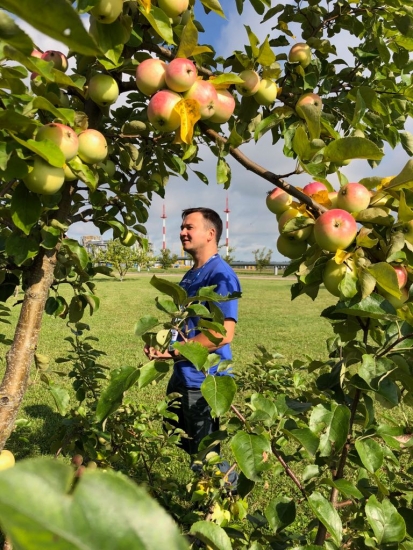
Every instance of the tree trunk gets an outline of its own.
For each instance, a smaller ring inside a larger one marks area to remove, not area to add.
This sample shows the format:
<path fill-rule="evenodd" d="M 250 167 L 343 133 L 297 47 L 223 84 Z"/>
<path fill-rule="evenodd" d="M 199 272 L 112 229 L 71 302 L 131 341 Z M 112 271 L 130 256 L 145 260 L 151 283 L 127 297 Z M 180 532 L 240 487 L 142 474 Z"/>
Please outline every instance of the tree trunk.
<path fill-rule="evenodd" d="M 45 304 L 48 297 L 50 287 L 54 279 L 54 270 L 56 263 L 56 256 L 61 243 L 53 250 L 40 249 L 39 253 L 34 260 L 29 272 L 27 286 L 15 332 L 13 342 L 6 356 L 6 371 L 0 387 L 0 451 L 2 450 L 13 429 L 22 401 L 28 385 L 30 369 L 37 346 Z M 67 185 L 56 218 L 62 223 L 66 222 L 70 209 L 71 195 L 74 188 Z"/>

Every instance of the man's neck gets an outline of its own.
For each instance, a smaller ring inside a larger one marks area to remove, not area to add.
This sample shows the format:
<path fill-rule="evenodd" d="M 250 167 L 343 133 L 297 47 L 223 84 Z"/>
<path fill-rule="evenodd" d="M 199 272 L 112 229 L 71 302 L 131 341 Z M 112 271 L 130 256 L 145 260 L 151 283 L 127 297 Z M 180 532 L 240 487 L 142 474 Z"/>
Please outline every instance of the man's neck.
<path fill-rule="evenodd" d="M 201 251 L 193 255 L 194 264 L 193 268 L 198 269 L 204 265 L 205 265 L 208 260 L 218 252 L 216 248 L 215 250 L 205 251 Z"/>

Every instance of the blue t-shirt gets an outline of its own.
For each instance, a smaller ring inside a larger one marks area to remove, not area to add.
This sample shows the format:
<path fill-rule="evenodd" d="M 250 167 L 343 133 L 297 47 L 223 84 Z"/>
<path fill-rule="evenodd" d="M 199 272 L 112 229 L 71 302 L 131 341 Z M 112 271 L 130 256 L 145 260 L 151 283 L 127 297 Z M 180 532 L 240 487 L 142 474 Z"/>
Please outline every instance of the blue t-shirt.
<path fill-rule="evenodd" d="M 184 276 L 179 285 L 185 289 L 189 297 L 195 296 L 198 290 L 203 287 L 216 285 L 214 292 L 223 296 L 236 292 L 241 292 L 240 284 L 237 276 L 231 267 L 217 254 L 209 259 L 204 265 L 197 269 L 190 269 Z M 206 375 L 199 371 L 188 360 L 180 358 L 174 365 L 174 375 L 186 388 L 199 388 L 204 380 Z M 217 306 L 222 310 L 225 319 L 229 319 L 238 320 L 238 300 L 235 299 L 224 302 L 216 302 Z M 195 317 L 190 317 L 186 323 L 186 327 L 189 339 L 199 333 L 199 331 L 193 330 L 197 325 L 199 318 Z M 232 359 L 230 344 L 226 344 L 213 352 L 219 355 L 222 360 Z M 218 364 L 208 371 L 212 374 L 222 375 L 226 373 L 217 373 Z M 178 336 L 178 341 L 183 339 Z"/>

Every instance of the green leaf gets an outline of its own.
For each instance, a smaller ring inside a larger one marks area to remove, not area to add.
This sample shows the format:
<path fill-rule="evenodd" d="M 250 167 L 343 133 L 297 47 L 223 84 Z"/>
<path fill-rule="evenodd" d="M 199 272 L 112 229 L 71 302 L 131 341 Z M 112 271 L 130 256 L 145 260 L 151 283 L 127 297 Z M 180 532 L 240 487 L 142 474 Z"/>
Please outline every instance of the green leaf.
<path fill-rule="evenodd" d="M 413 187 L 413 160 L 409 160 L 398 175 L 383 187 L 383 190 L 387 190 L 390 189 L 394 190 L 405 189 L 409 189 Z"/>
<path fill-rule="evenodd" d="M 41 157 L 47 162 L 53 166 L 61 168 L 65 164 L 65 159 L 62 151 L 56 144 L 49 140 L 36 141 L 31 139 L 25 141 L 17 137 L 14 133 L 10 132 L 10 134 L 18 143 L 22 145 L 26 148 L 35 153 Z"/>
<path fill-rule="evenodd" d="M 207 348 L 198 342 L 194 341 L 189 341 L 185 343 L 177 342 L 173 345 L 173 348 L 178 350 L 180 354 L 193 364 L 198 370 L 202 370 L 204 366 L 207 361 L 209 353 Z"/>
<path fill-rule="evenodd" d="M 274 63 L 276 59 L 276 57 L 269 43 L 269 37 L 267 36 L 265 40 L 262 44 L 259 49 L 258 58 L 257 56 L 256 62 L 260 64 L 264 67 L 268 67 Z"/>
<path fill-rule="evenodd" d="M 192 535 L 200 540 L 213 550 L 232 550 L 232 545 L 230 539 L 225 530 L 216 524 L 210 521 L 198 521 L 191 526 L 190 533 Z"/>
<path fill-rule="evenodd" d="M 373 531 L 379 545 L 401 542 L 406 536 L 406 525 L 404 520 L 392 503 L 388 499 L 384 499 L 380 503 L 373 494 L 367 501 L 365 509 L 367 519 Z"/>
<path fill-rule="evenodd" d="M 158 381 L 162 379 L 169 371 L 170 367 L 168 361 L 151 361 L 139 368 L 139 373 L 138 384 L 139 390 L 145 387 L 154 381 Z"/>
<path fill-rule="evenodd" d="M 328 420 L 328 423 L 320 438 L 320 456 L 328 456 L 333 453 L 339 453 L 346 442 L 349 431 L 350 419 L 350 411 L 348 407 L 343 405 L 337 405 L 333 410 Z"/>
<path fill-rule="evenodd" d="M 77 12 L 73 9 L 72 5 L 65 0 L 44 0 L 36 4 L 36 9 L 33 9 L 33 5 L 32 0 L 0 0 L 0 6 L 28 23 L 41 32 L 50 37 L 67 45 L 71 50 L 91 56 L 95 55 L 99 53 L 99 49 L 86 30 Z"/>
<path fill-rule="evenodd" d="M 16 25 L 15 21 L 3 10 L 0 14 L 0 39 L 15 48 L 19 50 L 26 55 L 30 55 L 34 47 L 32 39 Z"/>
<path fill-rule="evenodd" d="M 339 490 L 342 495 L 346 498 L 352 497 L 358 499 L 363 499 L 363 494 L 359 490 L 354 484 L 354 483 L 349 481 L 345 479 L 338 479 L 334 481 L 330 479 L 322 479 L 322 483 L 330 484 L 330 486 L 334 487 Z"/>
<path fill-rule="evenodd" d="M 159 278 L 154 275 L 151 279 L 150 282 L 151 285 L 162 293 L 166 294 L 172 298 L 177 306 L 183 305 L 187 297 L 186 291 L 177 284 L 173 283 L 168 280 Z"/>
<path fill-rule="evenodd" d="M 139 319 L 139 320 L 136 324 L 134 330 L 135 335 L 139 337 L 151 330 L 159 324 L 159 320 L 151 315 L 147 315 L 143 317 Z"/>
<path fill-rule="evenodd" d="M 384 226 L 390 226 L 394 223 L 394 218 L 389 213 L 386 209 L 378 207 L 373 207 L 365 209 L 357 214 L 357 222 L 371 224 L 375 223 L 376 224 Z M 358 237 L 356 242 L 359 243 Z"/>
<path fill-rule="evenodd" d="M 231 449 L 241 470 L 246 478 L 256 482 L 260 481 L 262 472 L 268 470 L 271 466 L 268 461 L 271 450 L 270 442 L 263 435 L 249 434 L 243 431 L 239 431 L 232 439 L 230 443 Z"/>
<path fill-rule="evenodd" d="M 363 465 L 369 472 L 373 474 L 382 466 L 384 457 L 383 451 L 381 446 L 372 437 L 367 439 L 360 439 L 356 440 L 355 445 L 357 451 L 361 461 L 362 461 Z"/>
<path fill-rule="evenodd" d="M 396 297 L 396 298 L 400 298 L 401 294 L 398 283 L 397 275 L 395 271 L 392 266 L 385 262 L 379 262 L 368 267 L 367 270 L 376 280 L 378 286 L 383 290 Z"/>
<path fill-rule="evenodd" d="M 15 467 L 0 473 L 0 513 L 2 520 L 2 527 L 15 549 L 36 550 L 108 550 L 119 549 L 150 550 L 163 547 L 168 540 L 168 550 L 189 550 L 188 545 L 175 523 L 157 503 L 140 487 L 122 474 L 109 471 L 89 470 L 74 484 L 72 467 L 56 460 L 40 458 L 20 461 Z"/>
<path fill-rule="evenodd" d="M 408 206 L 406 202 L 405 194 L 403 190 L 401 190 L 400 195 L 399 202 L 398 217 L 398 221 L 401 222 L 410 222 L 413 218 L 413 209 Z"/>
<path fill-rule="evenodd" d="M 110 374 L 110 378 L 108 386 L 104 389 L 97 402 L 95 418 L 97 422 L 102 422 L 120 406 L 122 402 L 124 393 L 136 383 L 140 375 L 140 370 L 131 366 L 124 366 L 119 368 L 112 370 Z"/>
<path fill-rule="evenodd" d="M 216 13 L 225 19 L 225 15 L 220 4 L 218 0 L 201 0 L 201 2 L 206 9 L 207 7 L 207 10 L 210 10 Z"/>
<path fill-rule="evenodd" d="M 306 428 L 299 429 L 294 429 L 288 432 L 291 436 L 299 442 L 310 455 L 314 456 L 318 448 L 320 443 L 319 439 L 310 429 Z"/>
<path fill-rule="evenodd" d="M 296 517 L 296 509 L 294 500 L 284 496 L 280 496 L 272 499 L 266 507 L 264 512 L 271 529 L 276 533 L 283 529 L 294 522 Z"/>
<path fill-rule="evenodd" d="M 234 379 L 230 376 L 217 376 L 207 375 L 201 386 L 201 391 L 203 396 L 212 410 L 212 417 L 219 417 L 226 413 L 230 408 L 234 398 L 237 388 Z"/>
<path fill-rule="evenodd" d="M 59 412 L 62 416 L 66 415 L 70 402 L 70 397 L 69 392 L 65 389 L 56 385 L 50 385 L 48 388 L 55 402 L 57 408 Z"/>
<path fill-rule="evenodd" d="M 175 57 L 182 58 L 188 58 L 192 55 L 194 50 L 198 43 L 198 30 L 193 22 L 192 18 L 189 18 L 188 22 L 184 27 L 181 35 L 178 49 Z"/>
<path fill-rule="evenodd" d="M 310 136 L 310 139 L 317 139 L 320 137 L 321 125 L 320 126 L 321 113 L 320 109 L 314 105 L 310 104 L 306 104 L 301 107 L 301 111 L 307 124 Z"/>
<path fill-rule="evenodd" d="M 83 270 L 86 268 L 90 260 L 87 252 L 85 248 L 80 245 L 78 241 L 74 239 L 69 239 L 67 238 L 62 240 L 62 245 L 74 262 Z"/>
<path fill-rule="evenodd" d="M 170 21 L 168 16 L 158 7 L 151 5 L 151 11 L 147 12 L 143 7 L 139 6 L 140 11 L 143 16 L 147 19 L 149 23 L 156 32 L 161 37 L 169 44 L 175 44 L 173 37 L 173 33 Z"/>
<path fill-rule="evenodd" d="M 374 143 L 367 139 L 359 137 L 349 137 L 345 138 L 336 139 L 325 147 L 324 152 L 324 161 L 339 162 L 349 159 L 359 159 L 380 160 L 383 158 L 384 154 L 380 148 Z"/>
<path fill-rule="evenodd" d="M 39 110 L 43 110 L 52 113 L 55 117 L 59 119 L 64 123 L 70 125 L 74 125 L 74 113 L 71 109 L 66 109 L 56 108 L 46 97 L 38 96 L 33 99 L 33 107 Z M 73 86 L 75 84 L 71 80 L 67 85 Z"/>
<path fill-rule="evenodd" d="M 123 20 L 118 19 L 109 25 L 100 23 L 100 22 L 94 18 L 90 25 L 89 31 L 91 35 L 97 42 L 105 57 L 99 57 L 99 61 L 108 69 L 116 68 L 120 65 L 124 44 L 130 39 L 130 27 L 125 25 Z M 107 62 L 108 59 L 110 63 Z"/>
<path fill-rule="evenodd" d="M 38 242 L 34 239 L 30 237 L 18 235 L 16 233 L 9 236 L 6 241 L 6 251 L 7 255 L 13 257 L 14 261 L 17 265 L 21 265 L 27 260 L 36 256 L 39 250 L 39 246 Z"/>
<path fill-rule="evenodd" d="M 325 526 L 331 537 L 336 545 L 339 547 L 342 539 L 342 526 L 340 518 L 337 512 L 329 501 L 319 493 L 315 491 L 309 497 L 307 502 L 319 521 Z"/>
<path fill-rule="evenodd" d="M 356 297 L 344 302 L 340 302 L 336 305 L 335 310 L 338 313 L 345 313 L 350 315 L 354 315 L 362 317 L 370 317 L 376 319 L 383 319 L 394 320 L 397 318 L 396 311 L 392 305 L 383 297 L 374 293 L 361 300 Z"/>
<path fill-rule="evenodd" d="M 13 223 L 27 235 L 29 234 L 31 229 L 39 220 L 42 210 L 42 206 L 39 197 L 35 194 L 30 192 L 24 184 L 20 183 L 16 187 L 13 192 L 10 209 Z"/>

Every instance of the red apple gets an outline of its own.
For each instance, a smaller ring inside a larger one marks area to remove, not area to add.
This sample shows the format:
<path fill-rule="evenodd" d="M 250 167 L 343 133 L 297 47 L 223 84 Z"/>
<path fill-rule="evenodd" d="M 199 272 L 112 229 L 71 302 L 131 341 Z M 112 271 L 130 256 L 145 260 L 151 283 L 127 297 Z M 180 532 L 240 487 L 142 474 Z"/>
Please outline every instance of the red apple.
<path fill-rule="evenodd" d="M 272 105 L 276 99 L 278 90 L 276 82 L 270 79 L 264 78 L 260 82 L 258 89 L 254 95 L 254 99 L 259 105 L 268 106 Z"/>
<path fill-rule="evenodd" d="M 287 235 L 280 235 L 277 240 L 277 249 L 282 255 L 291 259 L 296 259 L 302 256 L 305 252 L 307 248 L 307 243 L 304 241 L 298 241 L 286 234 Z"/>
<path fill-rule="evenodd" d="M 371 197 L 370 191 L 364 186 L 358 183 L 349 183 L 340 188 L 337 199 L 337 207 L 352 213 L 357 213 L 365 209 L 369 206 Z"/>
<path fill-rule="evenodd" d="M 276 187 L 273 191 L 268 194 L 266 200 L 266 204 L 269 210 L 273 213 L 277 215 L 281 214 L 285 211 L 288 210 L 292 202 L 292 196 L 290 195 L 280 188 Z"/>
<path fill-rule="evenodd" d="M 223 89 L 225 90 L 216 90 L 217 94 L 217 100 L 215 106 L 215 111 L 213 115 L 208 119 L 212 122 L 221 124 L 227 122 L 233 114 L 235 107 L 236 103 L 234 98 L 230 91 Z"/>
<path fill-rule="evenodd" d="M 203 80 L 196 80 L 189 90 L 184 94 L 184 98 L 189 99 L 193 99 L 197 101 L 199 105 L 202 120 L 208 119 L 215 113 L 215 106 L 218 100 L 216 89 L 209 81 Z"/>
<path fill-rule="evenodd" d="M 189 5 L 189 0 L 158 0 L 158 5 L 170 18 L 174 18 L 180 15 L 188 9 Z"/>
<path fill-rule="evenodd" d="M 407 271 L 405 267 L 402 265 L 392 265 L 392 266 L 396 272 L 398 283 L 399 288 L 401 289 L 405 287 L 407 283 L 408 277 Z"/>
<path fill-rule="evenodd" d="M 288 58 L 289 62 L 295 63 L 299 63 L 304 69 L 310 64 L 312 57 L 311 48 L 305 43 L 298 43 L 293 45 L 289 53 Z"/>
<path fill-rule="evenodd" d="M 96 74 L 90 78 L 88 89 L 88 93 L 93 102 L 102 107 L 112 105 L 118 99 L 119 93 L 119 87 L 115 79 L 111 76 L 107 74 Z"/>
<path fill-rule="evenodd" d="M 63 168 L 53 167 L 37 155 L 34 160 L 33 167 L 29 169 L 29 173 L 23 178 L 24 183 L 28 189 L 36 193 L 46 195 L 54 194 L 60 190 L 65 180 L 65 174 Z"/>
<path fill-rule="evenodd" d="M 238 76 L 244 81 L 243 84 L 236 84 L 236 89 L 241 95 L 246 97 L 254 95 L 258 91 L 260 84 L 260 79 L 259 74 L 252 70 L 248 69 L 243 71 Z"/>
<path fill-rule="evenodd" d="M 322 183 L 320 182 L 314 181 L 304 186 L 303 191 L 306 195 L 311 196 L 322 191 L 328 191 L 327 187 Z"/>
<path fill-rule="evenodd" d="M 79 144 L 78 136 L 74 130 L 68 126 L 58 123 L 49 123 L 39 128 L 35 137 L 36 141 L 41 141 L 45 139 L 48 139 L 52 141 L 60 148 L 64 155 L 66 161 L 69 161 L 77 155 Z"/>
<path fill-rule="evenodd" d="M 295 108 L 297 113 L 301 118 L 305 119 L 304 112 L 308 107 L 312 108 L 316 108 L 320 113 L 322 109 L 322 101 L 321 97 L 317 94 L 313 93 L 308 93 L 301 96 L 298 100 Z"/>
<path fill-rule="evenodd" d="M 144 94 L 150 96 L 165 86 L 165 72 L 167 66 L 165 62 L 159 59 L 150 58 L 143 61 L 139 64 L 136 70 L 136 83 L 139 90 Z"/>
<path fill-rule="evenodd" d="M 119 16 L 122 12 L 123 8 L 123 0 L 99 0 L 93 7 L 90 12 L 96 20 L 103 24 L 110 24 L 114 22 Z"/>
<path fill-rule="evenodd" d="M 175 109 L 176 106 L 182 98 L 179 94 L 169 90 L 161 90 L 154 94 L 148 104 L 147 113 L 148 118 L 151 123 L 158 131 L 167 132 L 171 132 L 177 129 L 181 123 L 180 115 Z"/>
<path fill-rule="evenodd" d="M 61 71 L 66 72 L 68 66 L 68 62 L 66 56 L 62 52 L 53 50 L 48 50 L 41 55 L 41 58 L 47 61 L 52 61 L 56 69 Z"/>
<path fill-rule="evenodd" d="M 346 273 L 351 273 L 355 275 L 355 265 L 353 260 L 349 259 L 344 262 L 338 265 L 333 257 L 332 259 L 328 260 L 324 268 L 322 277 L 325 288 L 334 296 L 339 297 L 340 295 L 339 285 L 343 279 Z"/>
<path fill-rule="evenodd" d="M 175 58 L 166 66 L 165 73 L 165 81 L 168 88 L 175 92 L 185 92 L 190 89 L 197 79 L 197 70 L 195 65 L 191 60 L 184 58 Z"/>
<path fill-rule="evenodd" d="M 298 241 L 302 241 L 307 239 L 310 235 L 312 231 L 312 227 L 308 226 L 288 233 L 284 233 L 284 228 L 288 221 L 292 220 L 294 218 L 305 216 L 302 212 L 294 208 L 289 208 L 283 212 L 280 216 L 278 220 L 278 227 L 280 232 L 293 238 Z"/>
<path fill-rule="evenodd" d="M 339 249 L 344 250 L 353 242 L 357 234 L 357 225 L 355 220 L 351 214 L 344 210 L 340 209 L 332 209 L 322 214 L 316 221 L 314 227 L 314 237 L 317 244 L 323 249 L 331 252 L 335 252 Z"/>
<path fill-rule="evenodd" d="M 93 164 L 101 162 L 107 157 L 108 152 L 108 148 L 106 140 L 102 133 L 93 129 L 87 129 L 79 134 L 79 146 L 78 155 L 84 163 Z"/>

